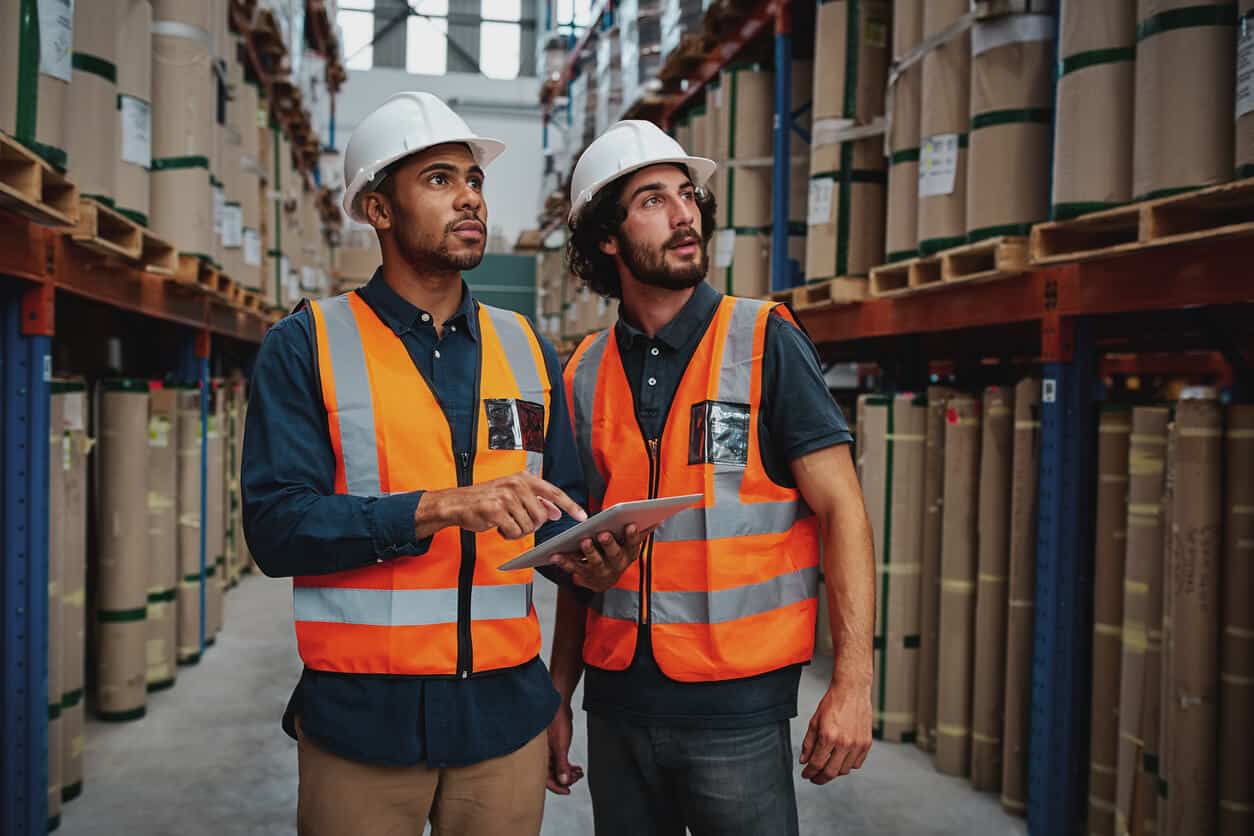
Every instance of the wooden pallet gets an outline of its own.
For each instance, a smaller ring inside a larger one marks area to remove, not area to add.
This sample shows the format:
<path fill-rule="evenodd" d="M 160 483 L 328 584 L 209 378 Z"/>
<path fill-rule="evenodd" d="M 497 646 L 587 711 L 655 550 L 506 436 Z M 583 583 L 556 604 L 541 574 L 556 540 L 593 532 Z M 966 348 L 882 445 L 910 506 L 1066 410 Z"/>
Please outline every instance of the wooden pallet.
<path fill-rule="evenodd" d="M 172 277 L 178 283 L 194 286 L 199 286 L 199 276 L 203 260 L 197 256 L 179 253 L 178 258 L 178 265 Z"/>
<path fill-rule="evenodd" d="M 133 261 L 139 260 L 143 252 L 143 228 L 136 222 L 92 198 L 81 198 L 79 205 L 79 219 L 71 237 L 75 244 L 107 256 L 116 256 Z"/>
<path fill-rule="evenodd" d="M 179 254 L 177 249 L 145 228 L 142 228 L 142 248 L 139 260 L 144 270 L 149 273 L 166 276 L 172 276 L 179 270 Z"/>
<path fill-rule="evenodd" d="M 1028 239 L 1019 235 L 994 238 L 944 251 L 938 254 L 940 260 L 942 281 L 947 284 L 985 282 L 1021 274 L 1029 270 Z"/>
<path fill-rule="evenodd" d="M 808 283 L 793 289 L 792 306 L 797 310 L 802 310 L 833 305 L 856 303 L 864 301 L 868 294 L 868 280 L 864 278 L 850 277 L 840 277 Z"/>
<path fill-rule="evenodd" d="M 942 287 L 941 264 L 938 256 L 923 256 L 883 265 L 872 269 L 870 275 L 870 296 L 878 298 L 900 296 Z"/>
<path fill-rule="evenodd" d="M 243 308 L 248 311 L 260 312 L 261 306 L 261 302 L 259 294 L 254 291 L 245 290 L 241 288 L 241 299 L 240 303 Z"/>
<path fill-rule="evenodd" d="M 1082 216 L 1074 219 L 1037 224 L 1031 232 L 1031 258 L 1033 264 L 1040 265 L 1105 258 L 1153 247 L 1254 235 L 1254 177 L 1168 197 L 1139 203 Z"/>
<path fill-rule="evenodd" d="M 7 135 L 0 133 L 0 206 L 42 225 L 63 228 L 74 227 L 78 220 L 79 192 L 76 186 L 34 153 Z"/>

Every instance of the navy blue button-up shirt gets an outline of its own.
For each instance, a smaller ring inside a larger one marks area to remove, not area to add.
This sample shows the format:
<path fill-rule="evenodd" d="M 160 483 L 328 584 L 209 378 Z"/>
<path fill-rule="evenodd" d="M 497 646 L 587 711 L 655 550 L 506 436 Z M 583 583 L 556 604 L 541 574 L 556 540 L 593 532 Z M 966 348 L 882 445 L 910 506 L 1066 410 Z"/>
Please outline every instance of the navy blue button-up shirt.
<path fill-rule="evenodd" d="M 364 566 L 400 555 L 422 555 L 431 539 L 416 540 L 414 516 L 422 491 L 373 498 L 334 494 L 335 461 L 320 387 L 311 314 L 303 309 L 275 325 L 267 335 L 257 357 L 250 388 L 241 475 L 245 534 L 256 563 L 270 577 L 325 574 Z M 560 700 L 539 657 L 517 668 L 454 679 L 339 674 L 305 669 L 283 717 L 283 728 L 294 737 L 296 716 L 300 718 L 302 733 L 341 756 L 369 763 L 442 767 L 471 764 L 512 752 L 540 733 L 552 719 Z M 464 287 L 461 304 L 438 338 L 431 316 L 403 299 L 377 274 L 357 293 L 402 341 L 448 416 L 457 451 L 470 450 L 480 349 L 476 302 Z M 557 354 L 551 344 L 541 339 L 552 394 L 542 476 L 583 506 L 586 500 Z M 540 528 L 536 540 L 541 542 L 575 524 L 569 516 Z M 545 571 L 552 579 L 567 582 L 556 569 Z"/>

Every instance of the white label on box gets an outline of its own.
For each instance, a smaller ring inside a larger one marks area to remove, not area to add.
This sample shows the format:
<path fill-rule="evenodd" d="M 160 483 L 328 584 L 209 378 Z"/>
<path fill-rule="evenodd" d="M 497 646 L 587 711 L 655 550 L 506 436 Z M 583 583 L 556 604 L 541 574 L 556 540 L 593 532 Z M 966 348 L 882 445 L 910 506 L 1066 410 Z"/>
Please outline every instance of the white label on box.
<path fill-rule="evenodd" d="M 959 145 L 959 135 L 955 133 L 938 135 L 925 139 L 920 152 L 919 185 L 919 197 L 929 197 L 953 194 L 955 186 Z"/>
<path fill-rule="evenodd" d="M 721 269 L 729 268 L 733 262 L 736 233 L 734 229 L 724 229 L 716 232 L 715 237 L 715 246 L 714 267 Z"/>
<path fill-rule="evenodd" d="M 224 247 L 230 249 L 238 249 L 242 247 L 243 240 L 242 217 L 242 208 L 238 205 L 228 204 L 224 206 L 223 223 L 223 230 L 222 234 Z"/>
<path fill-rule="evenodd" d="M 833 197 L 835 181 L 829 177 L 810 179 L 809 185 L 807 226 L 818 226 L 830 223 L 833 219 Z"/>
<path fill-rule="evenodd" d="M 242 234 L 242 245 L 244 262 L 247 266 L 254 267 L 259 267 L 262 263 L 261 242 L 258 230 L 250 228 L 244 228 Z"/>
<path fill-rule="evenodd" d="M 155 416 L 150 419 L 148 429 L 148 446 L 152 448 L 168 448 L 171 423 L 168 417 L 162 416 Z"/>
<path fill-rule="evenodd" d="M 212 186 L 214 230 L 215 236 L 221 238 L 223 234 L 223 225 L 225 205 L 225 195 L 223 186 Z"/>
<path fill-rule="evenodd" d="M 119 107 L 121 123 L 121 160 L 148 169 L 151 165 L 151 107 L 149 103 L 130 95 L 119 95 Z"/>
<path fill-rule="evenodd" d="M 72 77 L 72 57 L 74 4 L 73 0 L 38 0 L 38 17 L 40 36 L 40 72 L 68 83 Z M 4 25 L 13 25 L 11 20 Z"/>
<path fill-rule="evenodd" d="M 1240 21 L 1238 38 L 1237 65 L 1236 113 L 1237 119 L 1254 111 L 1254 21 L 1247 18 Z"/>
<path fill-rule="evenodd" d="M 1042 383 L 1042 402 L 1051 404 L 1056 402 L 1057 398 L 1057 381 L 1054 379 L 1044 379 Z"/>
<path fill-rule="evenodd" d="M 85 431 L 84 408 L 84 394 L 80 392 L 65 393 L 63 401 L 63 412 L 64 418 L 63 429 L 70 432 Z"/>
<path fill-rule="evenodd" d="M 310 292 L 318 290 L 318 279 L 317 272 L 313 267 L 303 266 L 300 273 L 300 286 L 301 290 Z"/>

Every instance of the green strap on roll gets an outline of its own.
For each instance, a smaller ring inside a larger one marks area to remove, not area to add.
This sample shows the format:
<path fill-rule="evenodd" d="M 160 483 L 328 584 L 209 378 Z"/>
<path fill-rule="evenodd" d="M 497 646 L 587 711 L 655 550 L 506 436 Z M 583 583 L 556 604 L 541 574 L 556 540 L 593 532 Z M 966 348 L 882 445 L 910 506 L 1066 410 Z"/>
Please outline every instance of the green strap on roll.
<path fill-rule="evenodd" d="M 919 243 L 919 254 L 923 256 L 928 256 L 938 252 L 967 244 L 967 240 L 965 235 L 955 236 L 927 239 Z"/>
<path fill-rule="evenodd" d="M 18 141 L 34 150 L 38 108 L 38 81 L 40 57 L 40 36 L 38 0 L 21 0 L 18 23 L 19 31 L 18 76 L 15 134 Z"/>
<path fill-rule="evenodd" d="M 105 195 L 88 193 L 86 194 L 82 194 L 81 197 L 92 200 L 111 209 L 115 207 L 115 202 L 113 198 Z"/>
<path fill-rule="evenodd" d="M 199 155 L 188 155 L 162 158 L 152 160 L 152 172 L 187 169 L 209 169 L 209 160 L 207 156 Z"/>
<path fill-rule="evenodd" d="M 1051 209 L 1051 220 L 1059 221 L 1072 219 L 1095 212 L 1116 208 L 1125 204 L 1116 202 L 1086 201 L 1066 202 L 1055 204 Z"/>
<path fill-rule="evenodd" d="M 1022 223 L 1018 224 L 1007 224 L 985 227 L 970 231 L 966 237 L 969 244 L 997 237 L 1016 236 L 1026 236 L 1030 234 L 1032 223 Z"/>
<path fill-rule="evenodd" d="M 836 277 L 847 274 L 852 198 L 852 185 L 857 184 L 866 184 L 887 185 L 887 173 L 879 170 L 853 169 L 853 158 L 854 142 L 848 142 L 841 145 L 841 167 L 838 171 L 821 172 L 811 175 L 810 179 L 833 179 L 838 186 L 837 201 L 837 249 L 835 271 Z"/>
<path fill-rule="evenodd" d="M 117 71 L 116 64 L 100 57 L 85 53 L 74 51 L 71 60 L 72 68 L 79 71 L 95 75 L 113 84 L 117 84 Z"/>
<path fill-rule="evenodd" d="M 847 4 L 846 33 L 845 83 L 843 109 L 843 116 L 847 119 L 855 119 L 857 114 L 856 102 L 857 86 L 857 74 L 859 61 L 860 31 L 858 24 L 860 8 L 859 0 L 849 0 Z"/>
<path fill-rule="evenodd" d="M 1021 108 L 990 111 L 974 115 L 971 119 L 971 131 L 979 130 L 990 127 L 1012 124 L 1042 124 L 1047 125 L 1053 122 L 1054 108 Z"/>
<path fill-rule="evenodd" d="M 914 148 L 904 149 L 891 153 L 889 160 L 890 166 L 913 162 L 916 163 L 920 162 L 921 149 L 917 147 Z"/>
<path fill-rule="evenodd" d="M 918 257 L 918 249 L 917 249 L 904 250 L 892 252 L 886 255 L 886 263 L 890 264 Z"/>
<path fill-rule="evenodd" d="M 149 604 L 157 604 L 161 603 L 172 602 L 176 600 L 177 592 L 176 587 L 158 592 L 149 593 L 147 599 Z"/>
<path fill-rule="evenodd" d="M 1153 191 L 1137 196 L 1134 200 L 1139 201 L 1155 200 L 1180 195 L 1199 190 L 1213 184 L 1199 184 L 1189 186 L 1165 188 Z"/>
<path fill-rule="evenodd" d="M 146 228 L 149 224 L 148 216 L 144 213 L 138 211 L 114 206 L 115 210 L 119 213 L 138 224 Z"/>
<path fill-rule="evenodd" d="M 139 719 L 145 716 L 146 710 L 146 706 L 140 706 L 140 707 L 128 710 L 116 712 L 97 711 L 97 719 L 106 722 L 127 722 Z"/>
<path fill-rule="evenodd" d="M 1061 77 L 1080 70 L 1095 66 L 1131 62 L 1135 60 L 1136 54 L 1136 47 L 1121 47 L 1086 51 L 1074 54 L 1061 59 L 1059 63 L 1059 76 Z"/>
<path fill-rule="evenodd" d="M 68 710 L 73 708 L 81 702 L 84 694 L 83 688 L 73 690 L 63 693 L 61 701 L 61 706 L 63 711 Z"/>
<path fill-rule="evenodd" d="M 1235 179 L 1244 179 L 1254 177 L 1254 164 L 1245 164 L 1238 167 L 1235 172 Z"/>
<path fill-rule="evenodd" d="M 101 623 L 122 623 L 141 622 L 146 620 L 147 616 L 147 606 L 139 608 L 126 610 L 99 610 L 97 613 L 97 620 Z"/>
<path fill-rule="evenodd" d="M 1152 16 L 1138 23 L 1137 30 L 1137 41 L 1140 42 L 1156 35 L 1179 29 L 1212 26 L 1235 26 L 1237 22 L 1237 11 L 1234 3 L 1201 5 L 1168 10 Z"/>

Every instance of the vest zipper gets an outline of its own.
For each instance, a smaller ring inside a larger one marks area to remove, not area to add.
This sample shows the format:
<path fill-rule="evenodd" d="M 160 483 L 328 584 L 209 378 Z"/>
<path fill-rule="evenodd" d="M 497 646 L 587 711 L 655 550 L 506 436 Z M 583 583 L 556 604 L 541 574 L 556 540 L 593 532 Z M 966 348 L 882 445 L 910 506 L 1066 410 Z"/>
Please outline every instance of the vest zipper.
<path fill-rule="evenodd" d="M 471 625 L 472 609 L 471 605 L 476 557 L 476 534 L 462 528 L 460 532 L 461 558 L 458 582 L 458 626 L 457 677 L 466 680 L 473 672 L 473 650 Z M 479 355 L 475 373 L 473 409 L 469 451 L 458 452 L 454 450 L 457 467 L 458 487 L 467 487 L 473 484 L 473 462 L 476 452 L 480 405 L 482 365 L 482 344 L 477 347 Z"/>
<path fill-rule="evenodd" d="M 641 602 L 640 617 L 641 626 L 649 623 L 650 613 L 649 595 L 652 585 L 652 558 L 654 535 L 650 534 L 643 548 L 643 555 L 640 573 L 640 598 Z M 660 482 L 660 438 L 645 439 L 649 462 L 649 474 L 648 499 L 657 498 Z"/>

